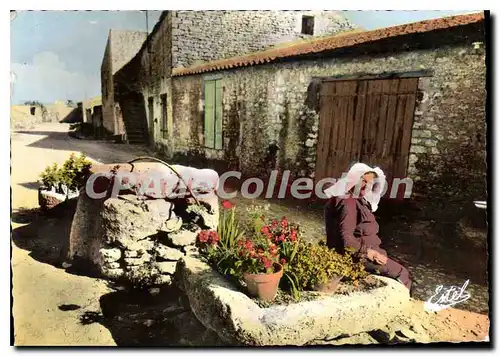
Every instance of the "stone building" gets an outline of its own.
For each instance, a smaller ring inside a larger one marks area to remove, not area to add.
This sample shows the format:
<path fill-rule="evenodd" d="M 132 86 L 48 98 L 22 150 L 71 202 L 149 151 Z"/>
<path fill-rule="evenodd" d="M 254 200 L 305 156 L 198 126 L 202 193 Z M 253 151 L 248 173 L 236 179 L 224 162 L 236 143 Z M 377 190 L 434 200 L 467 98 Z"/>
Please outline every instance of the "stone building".
<path fill-rule="evenodd" d="M 317 182 L 324 177 L 338 178 L 351 162 L 358 160 L 381 166 L 390 178 L 407 177 L 414 179 L 413 192 L 440 199 L 469 201 L 486 196 L 485 125 L 486 81 L 484 18 L 483 13 L 456 16 L 365 32 L 353 31 L 278 46 L 273 49 L 237 56 L 237 51 L 259 50 L 249 44 L 235 50 L 230 40 L 225 47 L 218 47 L 217 39 L 224 36 L 219 32 L 215 35 L 207 26 L 189 26 L 191 32 L 201 28 L 205 39 L 176 38 L 178 31 L 195 13 L 188 12 L 182 22 L 184 12 L 165 12 L 137 55 L 114 76 L 127 131 L 138 142 L 148 136 L 151 143 L 164 148 L 167 157 L 182 156 L 203 161 L 206 165 L 237 169 L 245 176 L 266 176 L 271 169 L 290 170 L 293 177 L 311 177 Z M 303 33 L 309 15 L 296 12 L 297 27 Z M 206 42 L 212 43 L 213 54 L 204 49 L 198 59 L 191 52 Z M 341 21 L 327 31 L 351 29 L 351 25 Z M 192 47 L 177 45 L 178 41 L 187 41 Z M 212 60 L 198 65 L 197 60 Z M 293 31 L 298 39 L 303 34 Z M 227 36 L 237 33 L 233 28 Z M 269 45 L 261 39 L 262 47 Z"/>
<path fill-rule="evenodd" d="M 102 109 L 102 100 L 101 96 L 97 96 L 83 101 L 82 104 L 83 122 L 89 124 L 92 128 L 93 137 L 100 138 L 104 136 L 103 114 Z"/>
<path fill-rule="evenodd" d="M 169 151 L 221 162 L 242 172 L 243 176 L 266 176 L 270 169 L 290 170 L 294 177 L 312 177 L 316 182 L 325 177 L 339 178 L 351 162 L 359 160 L 367 163 L 382 166 L 389 179 L 408 177 L 413 179 L 413 192 L 438 199 L 468 201 L 486 196 L 486 165 L 485 156 L 486 124 L 485 120 L 486 82 L 484 15 L 480 13 L 432 20 L 372 31 L 327 37 L 275 50 L 173 70 L 172 75 L 172 131 Z"/>
<path fill-rule="evenodd" d="M 113 76 L 115 95 L 114 99 L 121 111 L 121 115 L 115 115 L 115 134 L 126 133 L 126 140 L 132 143 L 142 143 L 147 141 L 169 147 L 171 146 L 172 116 L 171 73 L 172 69 L 186 67 L 199 63 L 227 58 L 265 49 L 297 39 L 305 39 L 355 29 L 338 11 L 164 11 L 151 33 L 131 60 Z M 111 113 L 105 117 L 111 117 L 112 110 L 104 104 L 104 111 Z M 103 103 L 104 101 L 104 83 L 103 85 Z"/>
<path fill-rule="evenodd" d="M 114 75 L 126 64 L 131 60 L 141 47 L 147 37 L 147 32 L 112 30 L 109 31 L 108 40 L 105 50 L 101 67 L 101 84 L 103 125 L 105 130 L 111 134 L 123 134 L 124 132 L 120 108 L 115 98 L 115 86 Z"/>

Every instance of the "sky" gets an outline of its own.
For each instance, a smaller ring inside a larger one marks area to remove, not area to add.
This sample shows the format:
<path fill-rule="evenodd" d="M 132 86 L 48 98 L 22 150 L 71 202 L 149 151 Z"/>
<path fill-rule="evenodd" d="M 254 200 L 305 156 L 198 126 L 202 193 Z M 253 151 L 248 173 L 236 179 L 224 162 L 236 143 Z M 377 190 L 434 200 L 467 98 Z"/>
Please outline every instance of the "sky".
<path fill-rule="evenodd" d="M 12 87 L 12 103 L 16 104 L 34 100 L 44 103 L 49 103 L 59 100 L 68 100 L 79 101 L 100 95 L 100 68 L 107 40 L 109 29 L 136 30 L 150 31 L 161 15 L 161 11 L 148 11 L 146 21 L 146 12 L 135 11 L 21 11 L 11 22 L 11 73 L 14 73 L 15 82 Z M 343 11 L 344 15 L 353 23 L 368 30 L 475 11 Z"/>

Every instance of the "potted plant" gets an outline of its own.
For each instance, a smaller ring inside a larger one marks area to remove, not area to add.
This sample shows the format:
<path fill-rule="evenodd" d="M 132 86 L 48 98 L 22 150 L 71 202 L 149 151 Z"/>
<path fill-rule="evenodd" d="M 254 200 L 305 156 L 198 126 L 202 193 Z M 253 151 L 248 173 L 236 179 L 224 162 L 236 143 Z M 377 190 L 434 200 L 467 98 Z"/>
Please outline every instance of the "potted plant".
<path fill-rule="evenodd" d="M 351 252 L 341 254 L 332 249 L 320 244 L 307 243 L 301 243 L 293 263 L 290 267 L 293 273 L 297 276 L 299 290 L 307 290 L 318 291 L 332 294 L 336 292 L 340 284 L 343 279 L 354 281 L 366 277 L 367 274 L 361 261 L 355 259 Z"/>
<path fill-rule="evenodd" d="M 47 210 L 68 199 L 79 196 L 79 190 L 85 185 L 85 181 L 91 164 L 82 153 L 78 158 L 73 152 L 67 161 L 65 161 L 62 167 L 58 167 L 57 163 L 47 167 L 40 175 L 41 185 L 38 191 L 39 204 L 43 210 Z"/>
<path fill-rule="evenodd" d="M 259 239 L 240 239 L 237 244 L 238 246 L 238 255 L 241 261 L 238 265 L 242 272 L 243 279 L 247 286 L 248 293 L 264 301 L 272 301 L 276 296 L 279 284 L 283 274 L 283 267 L 278 261 L 279 257 L 278 246 L 269 240 Z"/>
<path fill-rule="evenodd" d="M 254 215 L 254 231 L 258 231 L 261 235 L 276 245 L 279 252 L 279 262 L 283 268 L 283 279 L 281 285 L 282 289 L 289 291 L 292 296 L 297 300 L 299 296 L 299 289 L 297 277 L 290 267 L 293 263 L 299 247 L 300 239 L 299 227 L 297 224 L 289 223 L 287 218 L 284 217 L 279 221 L 275 219 L 265 223 L 265 216 L 260 216 L 257 220 Z"/>

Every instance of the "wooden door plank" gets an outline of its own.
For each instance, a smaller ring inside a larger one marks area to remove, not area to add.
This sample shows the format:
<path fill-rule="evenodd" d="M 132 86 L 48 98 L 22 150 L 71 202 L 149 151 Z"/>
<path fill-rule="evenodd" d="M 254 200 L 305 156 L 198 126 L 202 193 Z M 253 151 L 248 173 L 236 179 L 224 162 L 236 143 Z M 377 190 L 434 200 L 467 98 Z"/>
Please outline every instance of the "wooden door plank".
<path fill-rule="evenodd" d="M 418 78 L 411 78 L 411 80 L 407 80 L 406 86 L 407 86 L 406 91 L 411 94 L 404 94 L 405 100 L 405 107 L 403 119 L 403 125 L 401 142 L 400 149 L 400 155 L 398 168 L 395 173 L 400 177 L 406 177 L 408 164 L 409 152 L 411 140 L 413 123 L 414 119 L 414 113 L 416 104 L 416 100 L 418 85 Z"/>

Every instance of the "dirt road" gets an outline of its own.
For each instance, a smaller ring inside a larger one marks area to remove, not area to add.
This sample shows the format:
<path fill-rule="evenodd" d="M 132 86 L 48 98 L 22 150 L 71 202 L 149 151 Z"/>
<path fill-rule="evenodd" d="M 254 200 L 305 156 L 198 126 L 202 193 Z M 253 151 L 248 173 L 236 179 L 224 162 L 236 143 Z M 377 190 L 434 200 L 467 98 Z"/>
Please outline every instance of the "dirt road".
<path fill-rule="evenodd" d="M 182 309 L 165 305 L 163 297 L 154 302 L 144 299 L 140 303 L 135 300 L 127 301 L 128 293 L 113 291 L 103 280 L 75 273 L 69 273 L 57 265 L 61 240 L 65 238 L 71 219 L 45 219 L 43 225 L 36 225 L 37 213 L 32 209 L 38 207 L 37 199 L 38 177 L 45 167 L 55 162 L 60 164 L 66 160 L 71 152 L 84 152 L 89 158 L 105 163 L 122 162 L 147 153 L 144 149 L 125 145 L 73 139 L 67 135 L 68 126 L 64 124 L 40 124 L 33 130 L 12 133 L 12 217 L 13 239 L 12 248 L 14 333 L 16 345 L 100 345 L 151 345 L 156 340 L 163 344 L 173 344 L 182 339 L 178 324 L 174 327 L 166 316 L 172 310 Z M 452 309 L 428 316 L 421 313 L 419 305 L 414 322 L 426 317 L 425 324 L 433 341 L 458 341 L 483 340 L 488 333 L 489 323 L 487 315 Z M 199 325 L 184 309 L 181 323 L 190 335 Z M 301 211 L 300 218 L 297 212 L 297 219 L 313 220 L 305 211 Z M 104 317 L 100 314 L 106 304 L 112 317 Z M 92 319 L 98 322 L 81 322 L 82 314 Z M 280 207 L 273 207 L 274 213 L 289 214 L 289 210 L 279 211 Z M 155 328 L 148 328 L 153 322 L 157 323 Z M 135 319 L 127 324 L 129 318 Z M 22 229 L 31 229 L 27 233 Z"/>
<path fill-rule="evenodd" d="M 87 310 L 99 310 L 99 298 L 110 291 L 103 280 L 66 273 L 64 269 L 57 268 L 50 264 L 40 262 L 30 256 L 30 252 L 12 243 L 13 293 L 13 304 L 15 345 L 116 345 L 109 330 L 98 323 L 82 326 L 79 320 L 79 315 Z M 130 159 L 144 152 L 130 152 L 135 148 L 122 145 L 90 142 L 73 139 L 67 136 L 68 124 L 40 124 L 35 130 L 12 133 L 12 173 L 11 177 L 12 193 L 13 221 L 12 226 L 14 230 L 22 226 L 23 210 L 38 207 L 37 197 L 38 177 L 46 166 L 55 162 L 61 164 L 66 160 L 71 152 L 85 152 L 90 158 L 106 163 Z"/>

